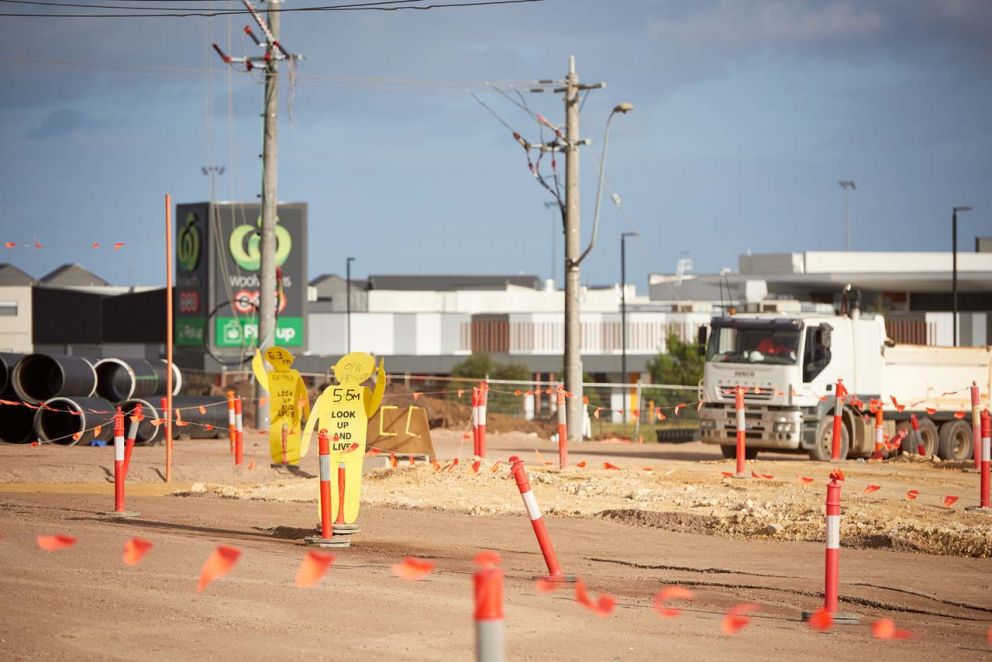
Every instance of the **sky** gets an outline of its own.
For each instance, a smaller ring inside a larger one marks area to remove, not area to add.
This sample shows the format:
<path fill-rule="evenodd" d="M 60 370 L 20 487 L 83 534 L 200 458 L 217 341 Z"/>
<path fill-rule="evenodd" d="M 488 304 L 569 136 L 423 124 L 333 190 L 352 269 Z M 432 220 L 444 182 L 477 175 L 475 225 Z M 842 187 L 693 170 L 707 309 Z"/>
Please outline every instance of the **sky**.
<path fill-rule="evenodd" d="M 353 274 L 531 274 L 559 279 L 563 268 L 561 224 L 505 123 L 534 143 L 542 138 L 539 125 L 513 90 L 521 88 L 528 110 L 563 124 L 561 95 L 526 93 L 528 80 L 564 78 L 572 54 L 582 83 L 607 82 L 607 88 L 589 92 L 581 112 L 582 134 L 593 142 L 581 148 L 581 226 L 584 246 L 590 238 L 604 125 L 613 106 L 632 102 L 633 112 L 613 119 L 598 241 L 582 267 L 582 283 L 602 286 L 620 281 L 620 233 L 637 232 L 627 243 L 627 280 L 646 294 L 648 273 L 674 273 L 678 259 L 689 257 L 700 274 L 736 267 L 739 254 L 844 249 L 844 179 L 857 182 L 848 201 L 853 250 L 949 251 L 952 206 L 974 207 L 959 219 L 959 250 L 972 250 L 975 235 L 992 236 L 992 3 L 987 0 L 545 0 L 523 4 L 409 11 L 288 12 L 281 16 L 281 43 L 307 59 L 280 79 L 278 199 L 309 204 L 308 273 L 343 273 L 346 256 L 354 257 Z M 211 188 L 202 166 L 224 166 L 216 182 L 218 199 L 255 201 L 261 185 L 261 77 L 227 68 L 209 46 L 216 41 L 235 55 L 258 53 L 242 32 L 248 16 L 120 19 L 47 17 L 0 17 L 0 158 L 6 166 L 0 190 L 0 245 L 1 262 L 11 262 L 38 278 L 66 261 L 79 263 L 115 284 L 164 284 L 164 194 L 182 203 L 209 199 Z M 240 8 L 238 3 L 201 0 L 102 1 L 101 5 L 178 7 L 185 11 Z M 94 12 L 89 9 L 14 4 L 0 0 L 0 13 Z M 331 0 L 289 0 L 286 8 L 331 4 Z"/>

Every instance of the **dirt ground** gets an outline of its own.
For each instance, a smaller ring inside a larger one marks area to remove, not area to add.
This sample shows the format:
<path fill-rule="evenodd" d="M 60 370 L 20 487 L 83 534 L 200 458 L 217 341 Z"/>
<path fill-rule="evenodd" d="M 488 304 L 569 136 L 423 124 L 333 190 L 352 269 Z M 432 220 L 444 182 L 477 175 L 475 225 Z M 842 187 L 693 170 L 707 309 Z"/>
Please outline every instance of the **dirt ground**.
<path fill-rule="evenodd" d="M 499 551 L 508 578 L 505 589 L 507 660 L 766 659 L 977 659 L 992 660 L 987 634 L 992 618 L 992 516 L 964 511 L 977 500 L 978 477 L 960 467 L 910 458 L 882 463 L 844 462 L 840 609 L 860 614 L 862 624 L 815 633 L 799 621 L 800 612 L 822 604 L 824 483 L 832 466 L 775 454 L 748 464 L 748 471 L 773 477 L 736 480 L 721 475 L 734 467 L 714 449 L 697 443 L 672 445 L 595 442 L 573 446 L 567 471 L 557 471 L 557 449 L 545 439 L 525 433 L 490 434 L 488 459 L 473 472 L 470 442 L 454 431 L 433 431 L 442 471 L 424 463 L 391 469 L 383 456 L 368 459 L 359 532 L 316 589 L 297 589 L 292 581 L 315 522 L 316 456 L 307 457 L 299 476 L 270 469 L 264 438 L 248 433 L 245 467 L 235 468 L 225 440 L 177 441 L 171 484 L 163 483 L 163 447 L 136 448 L 128 486 L 128 509 L 141 512 L 134 520 L 108 521 L 100 513 L 113 508 L 111 448 L 0 446 L 0 659 L 258 659 L 278 657 L 363 660 L 462 660 L 473 656 L 471 558 L 482 548 Z M 505 460 L 514 453 L 526 460 L 534 489 L 565 572 L 582 577 L 594 596 L 605 591 L 619 600 L 613 614 L 603 620 L 576 603 L 569 587 L 550 594 L 538 592 L 532 579 L 545 568 Z M 244 552 L 234 571 L 199 594 L 194 590 L 200 566 L 217 544 L 234 545 Z M 662 619 L 650 608 L 653 594 L 674 583 L 696 591 L 696 597 L 676 619 Z M 761 605 L 749 626 L 734 638 L 720 634 L 720 619 L 728 608 L 744 601 Z M 407 582 L 391 575 L 390 566 L 408 555 L 431 559 L 437 568 L 424 582 Z M 156 544 L 141 565 L 130 567 L 120 563 L 121 546 L 133 535 Z M 872 639 L 870 623 L 886 616 L 915 635 L 905 642 Z M 35 535 L 54 533 L 77 535 L 77 546 L 49 554 L 36 548 Z M 960 498 L 944 508 L 946 495 Z"/>

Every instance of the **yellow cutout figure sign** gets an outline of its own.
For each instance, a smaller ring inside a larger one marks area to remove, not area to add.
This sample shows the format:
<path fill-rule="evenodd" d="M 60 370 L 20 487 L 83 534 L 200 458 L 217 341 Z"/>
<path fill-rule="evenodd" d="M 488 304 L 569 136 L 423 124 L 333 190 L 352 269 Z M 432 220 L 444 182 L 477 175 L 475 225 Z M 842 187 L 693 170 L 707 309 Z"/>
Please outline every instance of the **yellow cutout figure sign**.
<path fill-rule="evenodd" d="M 317 398 L 304 429 L 301 454 L 306 455 L 315 428 L 326 430 L 330 441 L 331 473 L 330 477 L 332 517 L 337 518 L 340 506 L 337 468 L 343 465 L 345 469 L 343 519 L 346 524 L 353 524 L 359 515 L 360 493 L 368 421 L 380 407 L 386 383 L 386 373 L 381 359 L 377 371 L 373 356 L 362 352 L 352 352 L 341 358 L 332 368 L 339 385 L 330 386 Z M 376 371 L 376 379 L 374 390 L 361 385 Z"/>
<path fill-rule="evenodd" d="M 281 347 L 273 346 L 265 350 L 264 359 L 273 369 L 266 373 L 261 352 L 256 352 L 252 362 L 253 372 L 258 382 L 269 394 L 270 429 L 269 434 L 272 464 L 280 466 L 283 462 L 283 428 L 287 428 L 286 449 L 286 463 L 291 467 L 297 467 L 305 451 L 301 452 L 301 421 L 309 416 L 310 412 L 309 400 L 305 384 L 298 371 L 291 368 L 295 359 L 289 351 Z"/>

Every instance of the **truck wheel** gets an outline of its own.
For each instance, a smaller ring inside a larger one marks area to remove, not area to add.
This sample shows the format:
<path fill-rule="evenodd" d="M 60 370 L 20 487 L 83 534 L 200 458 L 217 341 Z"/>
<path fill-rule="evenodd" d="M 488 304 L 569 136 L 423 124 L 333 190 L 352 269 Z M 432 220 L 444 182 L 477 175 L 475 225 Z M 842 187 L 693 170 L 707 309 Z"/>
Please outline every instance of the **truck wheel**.
<path fill-rule="evenodd" d="M 929 418 L 924 417 L 919 419 L 919 432 L 920 442 L 924 448 L 924 456 L 929 457 L 937 455 L 939 444 L 939 436 L 936 424 Z M 914 448 L 910 451 L 914 454 L 918 454 L 918 449 Z"/>
<path fill-rule="evenodd" d="M 720 448 L 722 454 L 725 459 L 736 459 L 736 445 L 731 446 L 721 445 Z M 754 460 L 758 454 L 758 449 L 755 448 L 745 447 L 745 460 Z"/>
<path fill-rule="evenodd" d="M 966 420 L 953 420 L 942 423 L 939 430 L 937 454 L 940 459 L 960 461 L 969 460 L 972 456 L 973 439 L 971 426 Z"/>
<path fill-rule="evenodd" d="M 817 427 L 814 446 L 809 449 L 809 455 L 811 459 L 818 461 L 830 461 L 832 448 L 833 416 L 826 416 L 821 419 Z M 850 445 L 849 434 L 846 426 L 842 425 L 841 428 L 840 460 L 846 459 L 848 454 Z"/>

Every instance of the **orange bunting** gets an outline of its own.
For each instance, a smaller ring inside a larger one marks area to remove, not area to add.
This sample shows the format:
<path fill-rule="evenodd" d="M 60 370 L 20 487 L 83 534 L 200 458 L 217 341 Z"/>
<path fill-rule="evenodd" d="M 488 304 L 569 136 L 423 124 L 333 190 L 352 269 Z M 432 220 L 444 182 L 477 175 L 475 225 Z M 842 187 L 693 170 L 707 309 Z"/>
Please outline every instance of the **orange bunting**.
<path fill-rule="evenodd" d="M 396 455 L 394 451 L 390 451 L 390 465 L 393 469 L 398 467 L 398 461 Z"/>
<path fill-rule="evenodd" d="M 98 425 L 93 428 L 93 432 L 95 438 L 100 436 L 102 431 L 102 425 Z"/>
<path fill-rule="evenodd" d="M 5 244 L 4 244 L 6 248 L 13 248 L 17 246 L 17 243 L 15 242 L 5 242 Z"/>
<path fill-rule="evenodd" d="M 410 581 L 416 581 L 424 578 L 431 573 L 434 568 L 434 564 L 429 561 L 418 559 L 414 557 L 406 557 L 402 562 L 391 566 L 393 574 L 402 579 Z"/>
<path fill-rule="evenodd" d="M 597 407 L 594 411 L 593 413 L 593 417 L 597 419 L 601 418 L 600 417 L 600 414 L 601 408 Z"/>
<path fill-rule="evenodd" d="M 44 246 L 39 242 L 35 241 L 33 245 L 35 249 L 40 249 Z"/>
<path fill-rule="evenodd" d="M 576 464 L 576 466 L 579 468 L 585 468 L 587 465 L 586 461 L 581 461 Z"/>
<path fill-rule="evenodd" d="M 154 427 L 158 427 L 164 423 L 166 419 L 159 418 L 155 418 L 150 420 L 150 422 Z"/>
<path fill-rule="evenodd" d="M 441 465 L 435 460 L 431 460 L 431 464 L 435 471 L 436 472 L 440 471 L 441 469 Z"/>
<path fill-rule="evenodd" d="M 211 424 L 204 424 L 203 426 L 205 430 L 210 431 L 214 429 L 214 426 Z"/>
<path fill-rule="evenodd" d="M 198 410 L 200 413 L 205 415 L 207 412 L 206 407 L 202 405 L 200 405 L 199 407 L 198 405 Z"/>
<path fill-rule="evenodd" d="M 949 508 L 959 500 L 958 496 L 949 495 L 945 497 L 943 503 L 944 506 Z"/>
<path fill-rule="evenodd" d="M 958 411 L 954 412 L 953 417 L 957 419 L 962 419 L 966 416 L 966 412 L 964 411 Z"/>
<path fill-rule="evenodd" d="M 197 587 L 197 592 L 202 592 L 214 581 L 227 575 L 233 568 L 237 562 L 241 554 L 240 550 L 236 548 L 228 546 L 218 546 L 207 560 L 202 568 Z"/>
<path fill-rule="evenodd" d="M 409 466 L 412 467 L 416 466 L 415 458 L 411 455 L 408 459 L 409 459 Z"/>
<path fill-rule="evenodd" d="M 587 591 L 584 582 L 580 579 L 576 579 L 575 600 L 599 616 L 604 617 L 609 616 L 612 612 L 616 603 L 616 599 L 612 596 L 605 593 L 601 594 L 596 601 L 592 600 Z"/>
<path fill-rule="evenodd" d="M 96 249 L 100 247 L 100 243 L 98 242 L 94 242 L 91 244 L 91 248 Z"/>
<path fill-rule="evenodd" d="M 459 458 L 455 458 L 450 461 L 449 462 L 445 468 L 445 470 L 450 470 L 459 465 Z"/>
<path fill-rule="evenodd" d="M 123 562 L 128 565 L 138 565 L 148 551 L 154 545 L 150 541 L 137 537 L 133 537 L 125 543 L 123 554 Z"/>
<path fill-rule="evenodd" d="M 77 538 L 70 535 L 59 534 L 55 535 L 40 535 L 36 537 L 38 547 L 45 551 L 55 551 L 67 548 L 72 546 L 77 543 Z"/>
<path fill-rule="evenodd" d="M 674 407 L 674 412 L 675 416 L 679 416 L 680 410 L 686 406 L 685 404 L 679 404 Z"/>
<path fill-rule="evenodd" d="M 115 252 L 119 251 L 126 244 L 123 242 L 115 242 L 112 247 Z"/>
<path fill-rule="evenodd" d="M 530 390 L 526 390 L 524 395 L 527 397 L 531 397 L 533 394 L 534 393 Z"/>
<path fill-rule="evenodd" d="M 604 462 L 602 466 L 603 470 L 618 470 L 621 468 L 620 467 L 609 462 Z"/>
<path fill-rule="evenodd" d="M 478 473 L 481 466 L 481 460 L 477 460 L 472 463 L 471 468 L 473 472 L 473 473 L 477 474 Z"/>
<path fill-rule="evenodd" d="M 663 412 L 659 409 L 657 411 L 657 420 L 659 421 L 663 421 L 667 419 L 667 418 Z"/>
<path fill-rule="evenodd" d="M 905 405 L 900 404 L 895 397 L 896 396 L 890 396 L 890 398 L 893 404 L 898 412 L 903 412 L 905 408 Z"/>
<path fill-rule="evenodd" d="M 664 604 L 670 600 L 693 600 L 695 596 L 693 592 L 685 588 L 678 586 L 669 586 L 660 590 L 655 596 L 653 602 L 653 606 L 656 612 L 661 616 L 665 618 L 673 618 L 678 616 L 683 611 L 679 608 L 669 607 Z"/>
<path fill-rule="evenodd" d="M 801 476 L 799 476 L 799 479 L 802 483 L 807 484 L 811 483 L 815 481 L 815 479 L 811 477 Z"/>
<path fill-rule="evenodd" d="M 823 632 L 829 631 L 833 625 L 833 617 L 830 611 L 825 608 L 821 608 L 812 614 L 807 622 L 808 625 L 813 629 Z"/>
<path fill-rule="evenodd" d="M 306 588 L 314 586 L 319 583 L 335 560 L 334 554 L 313 550 L 309 550 L 300 565 L 296 577 L 295 582 L 297 587 Z"/>
<path fill-rule="evenodd" d="M 906 494 L 906 498 L 909 500 L 915 500 L 919 495 L 919 491 L 914 489 L 913 490 L 909 490 Z"/>
<path fill-rule="evenodd" d="M 732 472 L 726 471 L 722 471 L 721 473 L 723 477 L 733 477 L 735 474 Z"/>
<path fill-rule="evenodd" d="M 413 400 L 416 400 L 420 398 L 422 394 L 421 392 L 413 392 L 412 395 Z"/>
<path fill-rule="evenodd" d="M 645 466 L 641 467 L 641 469 L 646 472 L 653 472 L 653 470 L 654 470 L 652 466 Z"/>
<path fill-rule="evenodd" d="M 359 449 L 359 444 L 354 442 L 348 446 L 345 450 L 344 452 L 346 453 L 350 453 L 355 451 Z"/>
<path fill-rule="evenodd" d="M 864 494 L 869 494 L 873 492 L 877 491 L 881 489 L 880 485 L 871 484 L 864 488 Z"/>
<path fill-rule="evenodd" d="M 473 563 L 480 567 L 486 568 L 498 565 L 502 562 L 501 556 L 497 552 L 489 550 L 485 550 L 478 553 L 473 559 Z"/>
<path fill-rule="evenodd" d="M 936 408 L 926 408 L 927 413 L 932 416 L 932 415 L 936 414 Z"/>
<path fill-rule="evenodd" d="M 184 427 L 189 426 L 190 422 L 182 420 L 177 418 L 177 420 L 175 424 L 177 427 Z"/>
<path fill-rule="evenodd" d="M 72 439 L 75 441 L 79 441 L 82 435 L 82 432 L 76 432 L 72 434 Z"/>
<path fill-rule="evenodd" d="M 835 469 L 828 475 L 831 479 L 839 481 L 844 481 L 845 477 L 843 471 L 840 469 Z"/>
<path fill-rule="evenodd" d="M 463 440 L 467 440 L 471 438 L 472 437 L 472 433 L 468 431 L 465 431 L 463 434 Z"/>
<path fill-rule="evenodd" d="M 463 396 L 464 392 L 464 389 L 458 389 L 457 392 L 457 396 L 459 399 Z"/>
<path fill-rule="evenodd" d="M 369 456 L 375 456 L 381 453 L 381 449 L 374 447 L 367 452 L 368 457 Z"/>
<path fill-rule="evenodd" d="M 750 623 L 750 614 L 760 608 L 759 605 L 751 603 L 743 603 L 734 606 L 728 610 L 724 616 L 722 623 L 722 630 L 725 635 L 735 635 Z"/>
<path fill-rule="evenodd" d="M 898 629 L 892 619 L 884 618 L 872 623 L 871 627 L 873 635 L 876 639 L 884 640 L 899 639 L 911 639 L 912 633 L 908 631 Z"/>

